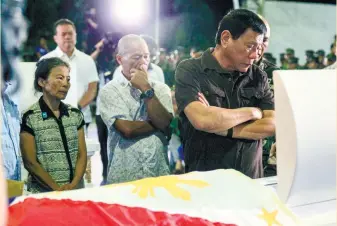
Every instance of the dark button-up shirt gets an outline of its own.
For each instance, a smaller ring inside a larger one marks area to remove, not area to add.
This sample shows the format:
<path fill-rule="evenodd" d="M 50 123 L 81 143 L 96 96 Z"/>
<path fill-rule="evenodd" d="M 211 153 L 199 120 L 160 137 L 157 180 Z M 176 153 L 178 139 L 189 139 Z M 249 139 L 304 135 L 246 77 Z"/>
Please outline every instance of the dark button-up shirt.
<path fill-rule="evenodd" d="M 223 108 L 232 109 L 244 107 L 257 107 L 263 110 L 274 110 L 274 104 L 273 94 L 270 90 L 266 73 L 254 65 L 245 73 L 241 73 L 236 71 L 232 72 L 226 70 L 222 68 L 212 54 L 212 49 L 208 49 L 200 58 L 185 60 L 178 65 L 176 72 L 176 96 L 178 107 L 178 113 L 180 114 L 182 122 L 182 129 L 183 145 L 185 156 L 186 171 L 204 171 L 218 169 L 235 169 L 253 178 L 257 178 L 263 176 L 262 165 L 262 145 L 260 141 L 230 138 L 197 130 L 192 125 L 189 121 L 184 112 L 185 107 L 192 102 L 198 101 L 198 92 L 203 93 L 211 106 L 215 106 Z"/>
<path fill-rule="evenodd" d="M 264 58 L 263 58 L 258 62 L 255 64 L 262 70 L 266 72 L 268 79 L 269 84 L 272 85 L 273 85 L 273 71 L 276 70 L 280 70 L 280 68 L 266 59 Z"/>

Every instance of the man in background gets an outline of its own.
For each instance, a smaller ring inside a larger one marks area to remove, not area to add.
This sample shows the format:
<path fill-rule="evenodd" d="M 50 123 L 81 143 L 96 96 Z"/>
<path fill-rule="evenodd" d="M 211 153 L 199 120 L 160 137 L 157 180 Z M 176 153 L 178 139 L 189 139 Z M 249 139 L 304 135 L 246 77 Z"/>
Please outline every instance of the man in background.
<path fill-rule="evenodd" d="M 262 70 L 266 72 L 268 77 L 268 81 L 271 86 L 273 85 L 273 71 L 275 70 L 279 70 L 279 68 L 274 64 L 265 58 L 264 55 L 267 50 L 269 45 L 270 35 L 271 33 L 270 26 L 266 19 L 261 16 L 260 17 L 264 23 L 267 29 L 263 39 L 263 43 L 262 43 L 261 47 L 258 52 L 258 59 L 257 59 L 255 64 Z"/>
<path fill-rule="evenodd" d="M 54 57 L 58 57 L 70 64 L 71 68 L 70 74 L 71 80 L 71 87 L 65 100 L 66 103 L 76 106 L 82 111 L 87 127 L 92 120 L 92 117 L 89 105 L 94 99 L 96 97 L 97 85 L 99 80 L 95 62 L 90 56 L 80 51 L 75 47 L 77 35 L 75 26 L 73 22 L 67 19 L 61 19 L 54 23 L 54 40 L 58 47 L 41 58 L 42 59 Z"/>

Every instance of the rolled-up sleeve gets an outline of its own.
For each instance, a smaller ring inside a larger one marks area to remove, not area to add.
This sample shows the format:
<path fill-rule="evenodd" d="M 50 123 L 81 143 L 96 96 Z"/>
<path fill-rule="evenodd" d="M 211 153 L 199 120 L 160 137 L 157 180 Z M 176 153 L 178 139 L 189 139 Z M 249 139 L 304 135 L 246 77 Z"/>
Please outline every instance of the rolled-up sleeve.
<path fill-rule="evenodd" d="M 86 68 L 87 74 L 86 79 L 87 77 L 87 82 L 88 84 L 94 82 L 98 82 L 99 80 L 97 69 L 95 63 L 91 57 L 89 57 L 88 60 L 87 65 L 85 65 L 87 69 Z"/>
<path fill-rule="evenodd" d="M 172 97 L 170 88 L 165 84 L 163 83 L 157 83 L 157 84 L 155 92 L 157 97 L 160 102 L 165 108 L 167 111 L 173 115 L 174 115 L 174 113 L 172 101 Z"/>
<path fill-rule="evenodd" d="M 273 92 L 270 88 L 270 86 L 268 82 L 267 76 L 265 74 L 262 79 L 262 86 L 261 84 L 262 90 L 262 96 L 260 100 L 259 101 L 259 105 L 258 107 L 262 110 L 274 110 L 274 96 Z"/>
<path fill-rule="evenodd" d="M 192 63 L 187 60 L 183 61 L 177 66 L 175 78 L 176 82 L 175 98 L 176 98 L 178 109 L 178 114 L 181 114 L 187 106 L 187 105 L 191 103 L 191 102 L 198 101 L 198 92 L 201 92 L 200 83 L 197 78 L 197 72 L 193 67 L 193 63 Z"/>
<path fill-rule="evenodd" d="M 114 87 L 109 84 L 103 88 L 100 93 L 99 103 L 101 116 L 104 122 L 108 128 L 111 128 L 116 120 L 117 119 L 127 119 L 126 115 L 129 111 L 121 95 L 120 96 L 118 90 Z"/>

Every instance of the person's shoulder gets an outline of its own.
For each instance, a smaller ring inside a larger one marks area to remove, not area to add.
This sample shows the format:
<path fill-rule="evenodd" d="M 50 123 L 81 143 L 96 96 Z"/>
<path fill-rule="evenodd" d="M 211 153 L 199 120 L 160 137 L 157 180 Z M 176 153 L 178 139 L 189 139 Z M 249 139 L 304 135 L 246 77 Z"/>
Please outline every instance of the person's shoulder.
<path fill-rule="evenodd" d="M 53 50 L 44 55 L 40 57 L 39 61 L 45 59 L 52 58 L 53 57 L 57 57 L 56 50 L 57 49 Z"/>
<path fill-rule="evenodd" d="M 155 64 L 156 63 L 151 63 L 152 69 L 156 71 L 162 71 L 162 68 Z"/>
<path fill-rule="evenodd" d="M 112 80 L 110 81 L 102 87 L 101 92 L 100 90 L 100 95 L 108 95 L 112 93 L 120 87 L 121 87 L 121 85 L 119 81 L 115 80 Z"/>
<path fill-rule="evenodd" d="M 176 72 L 176 78 L 177 80 L 181 80 L 190 79 L 191 76 L 195 76 L 199 74 L 203 71 L 202 63 L 201 62 L 201 58 L 190 58 L 188 59 L 183 60 L 177 65 Z"/>
<path fill-rule="evenodd" d="M 197 58 L 190 58 L 182 60 L 177 66 L 178 69 L 178 67 L 181 68 L 187 68 L 201 66 L 201 57 Z"/>
<path fill-rule="evenodd" d="M 253 78 L 256 79 L 256 78 L 258 79 L 262 79 L 263 77 L 267 77 L 267 73 L 258 66 L 254 64 L 252 65 L 250 70 L 252 70 L 248 73 L 252 73 Z"/>
<path fill-rule="evenodd" d="M 76 50 L 76 54 L 83 60 L 87 61 L 94 62 L 94 61 L 90 55 L 86 54 L 86 53 L 81 51 L 77 49 Z"/>
<path fill-rule="evenodd" d="M 113 74 L 117 74 L 121 73 L 122 69 L 122 66 L 120 65 L 118 65 L 113 72 Z"/>
<path fill-rule="evenodd" d="M 83 114 L 80 109 L 79 109 L 76 107 L 69 104 L 63 103 L 68 111 L 68 112 L 75 113 L 77 115 L 81 115 Z"/>
<path fill-rule="evenodd" d="M 169 86 L 162 82 L 153 80 L 151 81 L 149 82 L 151 82 L 151 86 L 156 90 L 170 91 L 171 89 L 170 90 Z"/>
<path fill-rule="evenodd" d="M 263 58 L 263 62 L 265 65 L 265 69 L 267 70 L 268 69 L 272 69 L 279 70 L 280 68 L 275 64 L 265 58 Z"/>
<path fill-rule="evenodd" d="M 37 102 L 33 104 L 22 112 L 22 118 L 28 118 L 28 116 L 35 114 L 40 114 L 41 112 L 40 105 L 39 107 L 39 102 Z"/>

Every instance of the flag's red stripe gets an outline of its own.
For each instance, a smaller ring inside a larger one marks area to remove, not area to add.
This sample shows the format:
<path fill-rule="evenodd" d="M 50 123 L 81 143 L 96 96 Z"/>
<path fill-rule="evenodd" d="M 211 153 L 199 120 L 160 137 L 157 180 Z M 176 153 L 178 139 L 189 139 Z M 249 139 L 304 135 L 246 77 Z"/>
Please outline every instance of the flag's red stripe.
<path fill-rule="evenodd" d="M 28 226 L 61 226 L 65 225 L 78 226 L 90 226 L 95 225 L 99 226 L 124 225 L 159 225 L 163 226 L 178 225 L 187 225 L 208 226 L 212 225 L 219 226 L 236 226 L 233 224 L 213 223 L 204 219 L 191 217 L 181 214 L 170 214 L 163 212 L 155 212 L 144 208 L 134 207 L 128 207 L 115 204 L 110 204 L 88 201 L 57 200 L 47 199 L 41 199 L 28 198 L 24 202 L 13 205 L 9 207 L 9 219 L 8 226 L 15 226 L 21 225 Z"/>

